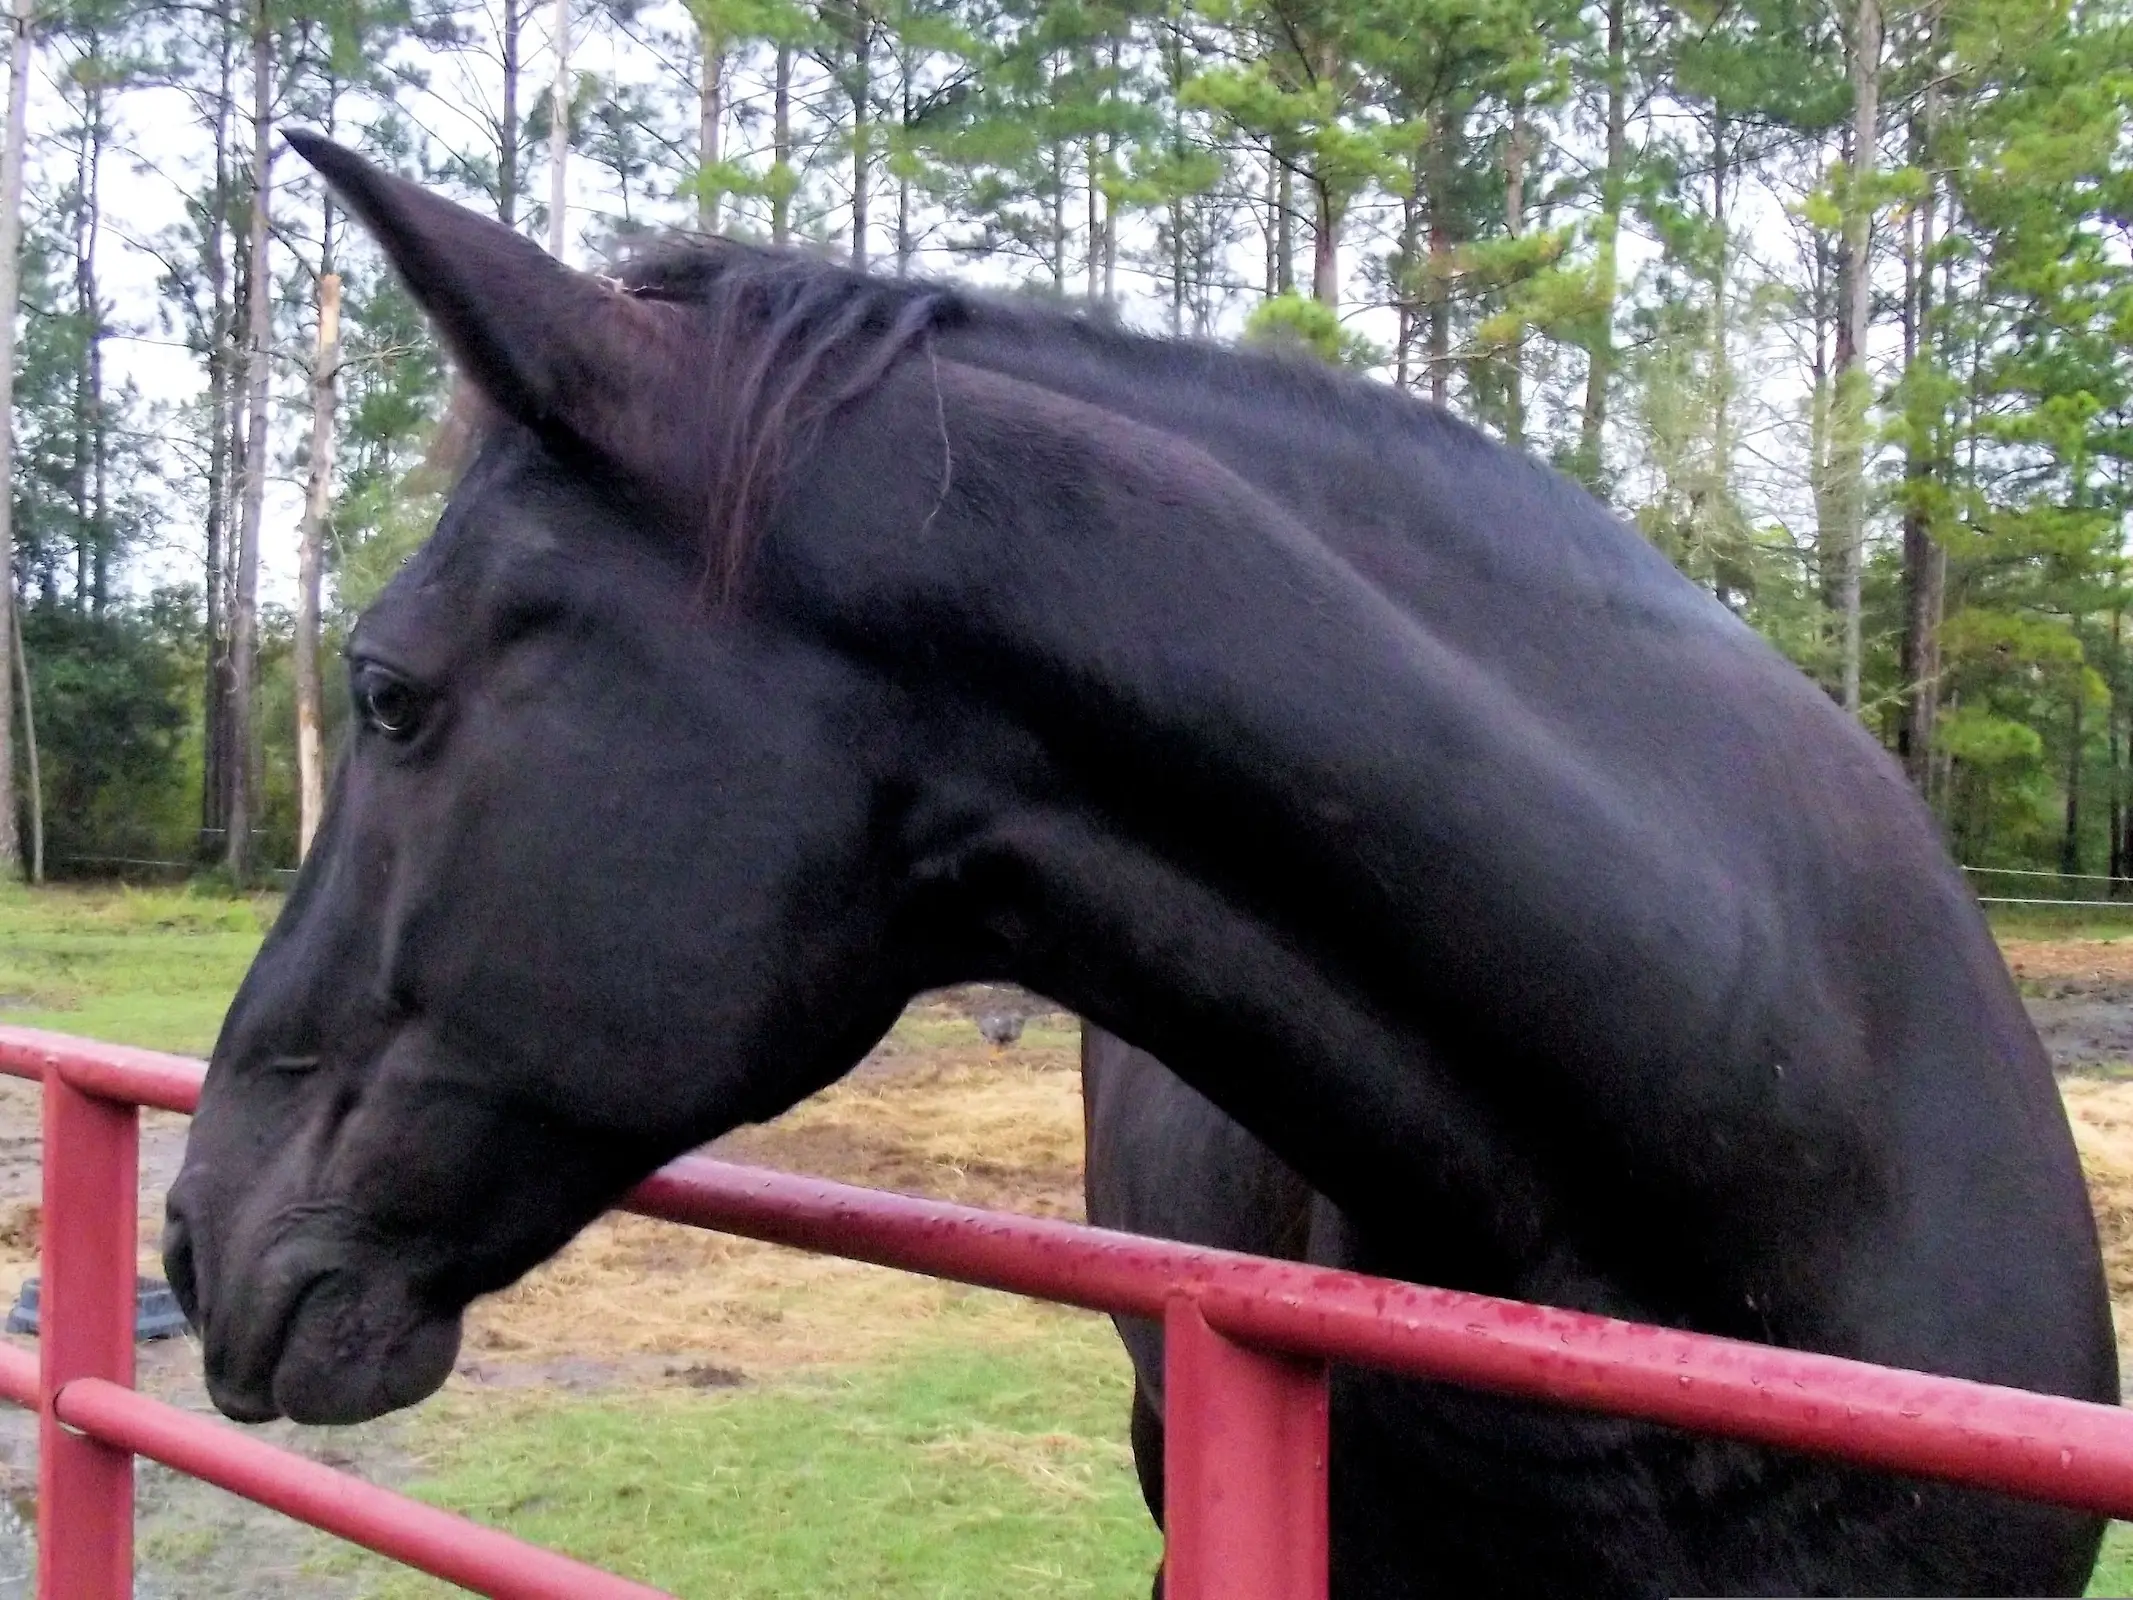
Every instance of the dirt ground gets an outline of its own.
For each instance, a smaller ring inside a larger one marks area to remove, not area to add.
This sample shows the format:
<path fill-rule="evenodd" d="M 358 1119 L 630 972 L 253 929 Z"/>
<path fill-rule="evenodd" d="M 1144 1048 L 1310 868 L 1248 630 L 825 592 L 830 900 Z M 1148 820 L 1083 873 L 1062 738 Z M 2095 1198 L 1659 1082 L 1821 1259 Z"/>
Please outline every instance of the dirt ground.
<path fill-rule="evenodd" d="M 2061 1072 L 2128 1071 L 2133 1059 L 2133 941 L 2067 940 L 2044 941 L 2008 940 L 2002 946 L 2039 1032 Z"/>

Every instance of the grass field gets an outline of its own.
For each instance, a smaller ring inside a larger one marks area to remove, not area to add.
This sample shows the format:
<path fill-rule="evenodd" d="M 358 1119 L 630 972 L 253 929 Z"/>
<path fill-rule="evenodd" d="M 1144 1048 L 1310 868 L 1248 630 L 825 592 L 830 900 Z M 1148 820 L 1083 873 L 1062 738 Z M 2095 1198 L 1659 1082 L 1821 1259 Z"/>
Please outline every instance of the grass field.
<path fill-rule="evenodd" d="M 1996 935 L 2003 940 L 2061 941 L 2066 940 L 2115 942 L 2133 939 L 2133 901 L 2091 905 L 2069 905 L 2062 907 L 1990 907 L 1989 920 Z"/>
<path fill-rule="evenodd" d="M 2109 1530 L 2102 1555 L 2087 1592 L 2090 1597 L 2112 1597 L 2117 1600 L 2133 1595 L 2133 1525 L 2115 1523 Z"/>
<path fill-rule="evenodd" d="M 1159 1545 L 1139 1502 L 1124 1439 L 1129 1369 L 1101 1319 L 621 1216 L 469 1319 L 470 1369 L 416 1415 L 405 1438 L 413 1493 L 688 1596 L 947 1599 L 1015 1593 L 1141 1600 Z M 1079 1132 L 1069 1037 L 1034 1028 L 1023 1051 L 997 1059 L 978 1046 L 967 1022 L 936 1011 L 910 1015 L 885 1047 L 898 1071 L 850 1081 L 750 1138 L 744 1157 L 985 1204 L 1070 1214 Z M 0 890 L 0 1019 L 192 1054 L 203 1053 L 276 905 L 174 892 Z M 2133 1274 L 2133 1110 L 2113 1086 L 2075 1084 L 2074 1107 L 2119 1280 Z M 302 1535 L 300 1560 L 319 1583 L 386 1600 L 448 1591 Z M 2092 918 L 2067 927 L 2030 917 L 2002 924 L 2002 936 L 2051 946 L 2071 938 L 2133 938 L 2133 919 Z M 2133 1528 L 2115 1527 L 2090 1594 L 2133 1597 Z M 180 1572 L 212 1568 L 216 1543 L 164 1536 Z"/>
<path fill-rule="evenodd" d="M 165 891 L 32 891 L 0 885 L 0 1018 L 21 1025 L 52 1028 L 110 1041 L 201 1056 L 212 1046 L 221 1018 L 279 903 L 272 897 L 243 900 Z"/>
<path fill-rule="evenodd" d="M 1160 1545 L 1142 1507 L 1118 1429 L 1129 1394 L 1107 1327 L 1059 1312 L 1047 1337 L 999 1351 L 960 1338 L 951 1318 L 905 1358 L 750 1389 L 584 1399 L 525 1397 L 470 1413 L 461 1397 L 446 1398 L 430 1433 L 440 1447 L 417 1493 L 679 1594 L 756 1600 L 805 1595 L 824 1600 L 982 1600 L 1017 1591 L 1050 1597 L 1142 1597 Z M 380 1574 L 376 1594 L 389 1598 L 457 1592 L 404 1574 Z"/>

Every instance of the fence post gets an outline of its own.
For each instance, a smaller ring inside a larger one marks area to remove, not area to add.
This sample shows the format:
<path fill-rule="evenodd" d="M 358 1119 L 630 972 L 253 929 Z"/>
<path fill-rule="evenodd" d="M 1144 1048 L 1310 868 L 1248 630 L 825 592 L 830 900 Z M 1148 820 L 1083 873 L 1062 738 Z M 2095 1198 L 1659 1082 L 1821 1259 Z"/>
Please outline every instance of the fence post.
<path fill-rule="evenodd" d="M 43 1191 L 40 1312 L 41 1401 L 39 1439 L 38 1600 L 129 1600 L 132 1593 L 133 1463 L 131 1455 L 70 1430 L 56 1416 L 53 1399 L 65 1382 L 93 1376 L 131 1387 L 134 1380 L 133 1341 L 137 1271 L 138 1117 L 136 1107 L 103 1099 L 73 1087 L 56 1063 L 47 1067 L 43 1083 Z"/>
<path fill-rule="evenodd" d="M 1195 1302 L 1181 1295 L 1170 1298 L 1165 1314 L 1165 1600 L 1325 1600 L 1328 1590 L 1328 1403 L 1325 1365 L 1247 1349 L 1209 1327 Z"/>

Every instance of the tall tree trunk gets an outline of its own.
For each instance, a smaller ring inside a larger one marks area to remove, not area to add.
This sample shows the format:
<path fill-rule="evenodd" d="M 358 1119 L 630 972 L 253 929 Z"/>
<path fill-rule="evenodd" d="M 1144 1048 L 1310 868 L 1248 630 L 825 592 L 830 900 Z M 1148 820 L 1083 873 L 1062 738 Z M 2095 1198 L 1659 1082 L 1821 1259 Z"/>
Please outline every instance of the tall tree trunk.
<path fill-rule="evenodd" d="M 1967 340 L 1950 337 L 1951 358 L 1960 350 L 1966 365 L 1959 415 L 1951 421 L 1950 438 L 1963 440 L 1961 464 L 1958 468 L 1953 447 L 1943 457 L 1942 469 L 1951 489 L 1961 491 L 1961 500 L 1975 504 L 1979 481 L 1980 416 L 1983 409 L 1986 351 L 1986 338 L 1974 333 Z M 1946 815 L 1952 805 L 1958 768 L 1952 752 L 1938 747 L 1933 758 L 1931 794 Z M 1945 319 L 1952 328 L 1958 288 L 1957 257 L 1951 252 L 1945 260 L 1940 305 L 1951 314 Z M 1961 708 L 1961 689 L 1952 684 L 1945 700 L 1951 718 Z M 1945 606 L 1947 564 L 1942 555 L 1940 595 Z M 1957 525 L 1975 527 L 1967 510 L 1957 512 Z M 1936 632 L 1945 614 L 1944 610 L 1936 615 Z M 1984 291 L 1980 280 L 1977 291 L 1982 300 Z"/>
<path fill-rule="evenodd" d="M 1185 229 L 1186 223 L 1186 207 L 1181 197 L 1172 194 L 1167 203 L 1169 229 L 1170 289 L 1169 323 L 1172 338 L 1181 338 L 1184 331 L 1187 294 Z"/>
<path fill-rule="evenodd" d="M 108 503 L 108 473 L 110 450 L 110 420 L 103 382 L 105 328 L 97 267 L 101 228 L 101 159 L 107 132 L 102 121 L 103 98 L 100 88 L 94 95 L 96 138 L 91 151 L 88 200 L 89 221 L 84 262 L 86 297 L 91 315 L 86 327 L 91 467 L 90 526 L 93 538 L 90 589 L 92 609 L 100 620 L 106 612 L 113 547 L 113 533 Z"/>
<path fill-rule="evenodd" d="M 915 240 L 912 225 L 912 181 L 907 162 L 899 161 L 894 164 L 897 185 L 896 196 L 895 272 L 899 280 L 909 276 L 915 254 Z M 913 63 L 908 50 L 899 50 L 901 112 L 900 125 L 908 143 L 916 114 L 916 106 L 912 90 Z"/>
<path fill-rule="evenodd" d="M 2059 865 L 2062 876 L 2073 877 L 2081 872 L 2080 837 L 2080 806 L 2083 771 L 2083 723 L 2084 697 L 2082 684 L 2077 674 L 2072 707 L 2064 821 Z"/>
<path fill-rule="evenodd" d="M 1939 669 L 1938 629 L 1944 556 L 1929 524 L 1926 489 L 1937 467 L 1936 424 L 1926 413 L 1925 400 L 1914 392 L 1909 399 L 1910 425 L 1906 430 L 1908 494 L 1903 518 L 1903 561 L 1905 624 L 1902 645 L 1902 674 L 1905 702 L 1899 749 L 1907 771 L 1922 793 L 1926 790 L 1935 730 Z M 1906 367 L 1933 360 L 1932 275 L 1938 188 L 1930 157 L 1933 91 L 1928 90 L 1926 115 L 1914 161 L 1926 170 L 1926 191 L 1915 211 L 1916 244 L 1910 244 L 1911 228 L 1907 227 Z"/>
<path fill-rule="evenodd" d="M 773 245 L 782 248 L 790 241 L 790 221 L 792 138 L 790 114 L 793 52 L 789 44 L 780 41 L 776 50 L 773 92 L 773 166 L 775 175 L 771 195 L 771 228 Z"/>
<path fill-rule="evenodd" d="M 711 180 L 711 172 L 722 160 L 722 132 L 725 109 L 726 54 L 724 40 L 707 21 L 699 20 L 700 51 L 701 55 L 698 116 L 699 160 L 700 169 L 697 200 L 698 228 L 705 233 L 715 233 L 719 227 L 722 196 Z"/>
<path fill-rule="evenodd" d="M 1855 100 L 1852 133 L 1853 160 L 1848 175 L 1844 228 L 1847 278 L 1845 288 L 1846 349 L 1840 356 L 1836 395 L 1841 445 L 1840 469 L 1844 502 L 1842 589 L 1841 692 L 1844 709 L 1856 714 L 1861 705 L 1861 601 L 1866 513 L 1865 465 L 1867 417 L 1871 399 L 1867 362 L 1871 302 L 1871 200 L 1868 190 L 1876 164 L 1879 127 L 1879 70 L 1882 47 L 1880 0 L 1856 0 L 1853 36 L 1852 83 Z"/>
<path fill-rule="evenodd" d="M 868 264 L 871 203 L 872 127 L 871 117 L 872 83 L 871 73 L 872 33 L 869 19 L 862 12 L 857 18 L 852 81 L 850 95 L 852 110 L 852 233 L 850 259 L 854 270 L 864 271 Z"/>
<path fill-rule="evenodd" d="M 1107 310 L 1115 312 L 1117 305 L 1118 226 L 1111 195 L 1106 191 L 1102 198 L 1102 285 L 1101 302 Z M 1116 168 L 1117 137 L 1114 133 L 1105 135 L 1105 168 L 1107 173 Z M 1115 79 L 1118 64 L 1118 50 L 1114 43 L 1112 66 Z"/>
<path fill-rule="evenodd" d="M 9 17 L 10 57 L 6 142 L 0 154 L 0 659 L 22 655 L 14 603 L 12 513 L 13 459 L 13 399 L 23 190 L 35 0 L 16 0 Z M 20 864 L 12 754 L 13 696 L 8 672 L 0 665 L 0 870 L 14 871 Z M 24 694 L 25 724 L 31 710 Z"/>
<path fill-rule="evenodd" d="M 1185 322 L 1187 253 L 1186 237 L 1187 211 L 1183 195 L 1173 190 L 1166 200 L 1169 227 L 1170 285 L 1170 326 L 1172 337 L 1182 337 Z M 1184 130 L 1182 112 L 1176 101 L 1176 93 L 1183 79 L 1182 49 L 1177 28 L 1165 32 L 1163 56 L 1168 84 L 1172 92 L 1169 129 L 1172 157 L 1181 160 L 1184 148 Z"/>
<path fill-rule="evenodd" d="M 84 616 L 89 610 L 89 579 L 91 540 L 89 509 L 89 433 L 87 359 L 88 340 L 84 337 L 78 350 L 71 397 L 72 420 L 68 490 L 73 501 L 74 545 L 74 610 Z M 77 140 L 73 244 L 77 318 L 85 323 L 88 312 L 83 265 L 85 251 L 87 172 L 91 137 L 85 116 Z"/>
<path fill-rule="evenodd" d="M 1712 216 L 1714 239 L 1710 325 L 1712 437 L 1712 509 L 1718 516 L 1726 517 L 1731 495 L 1731 402 L 1732 378 L 1728 332 L 1727 294 L 1730 271 L 1730 228 L 1728 183 L 1730 176 L 1729 122 L 1722 114 L 1714 116 L 1712 148 Z"/>
<path fill-rule="evenodd" d="M 1597 487 L 1605 480 L 1604 439 L 1608 393 L 1614 362 L 1612 331 L 1618 286 L 1617 241 L 1626 188 L 1626 119 L 1627 115 L 1626 0 L 1607 0 L 1607 85 L 1605 150 L 1595 266 L 1596 290 L 1595 326 L 1589 354 L 1577 460 L 1579 474 L 1589 486 Z"/>
<path fill-rule="evenodd" d="M 1067 240 L 1065 159 L 1063 143 L 1055 140 L 1050 145 L 1051 182 L 1049 200 L 1050 232 L 1050 267 L 1054 296 L 1064 297 L 1067 274 L 1066 259 L 1066 244 Z"/>
<path fill-rule="evenodd" d="M 1440 407 L 1448 406 L 1451 370 L 1449 289 L 1451 280 L 1453 155 L 1459 123 L 1447 110 L 1433 124 L 1427 161 L 1429 262 L 1426 276 L 1427 346 L 1430 399 Z"/>
<path fill-rule="evenodd" d="M 1816 521 L 1815 545 L 1818 594 L 1825 616 L 1836 617 L 1841 605 L 1841 519 L 1833 484 L 1834 381 L 1831 343 L 1843 344 L 1842 321 L 1833 300 L 1832 287 L 1839 277 L 1839 264 L 1825 237 L 1818 233 L 1814 241 L 1809 312 L 1811 319 L 1809 454 L 1807 464 L 1810 495 Z M 1835 694 L 1836 681 L 1825 673 L 1824 687 Z"/>
<path fill-rule="evenodd" d="M 911 228 L 912 196 L 911 183 L 908 176 L 900 172 L 897 176 L 897 196 L 895 274 L 899 279 L 908 278 L 915 254 L 913 233 Z"/>
<path fill-rule="evenodd" d="M 1049 267 L 1054 297 L 1064 298 L 1067 275 L 1066 258 L 1067 225 L 1066 220 L 1066 167 L 1063 141 L 1053 138 L 1048 145 L 1050 184 L 1047 198 L 1049 219 Z M 1047 56 L 1044 67 L 1048 97 L 1055 93 L 1059 74 L 1056 62 Z"/>
<path fill-rule="evenodd" d="M 501 32 L 502 96 L 499 124 L 498 217 L 507 226 L 516 227 L 522 157 L 519 103 L 522 69 L 522 40 L 525 9 L 533 0 L 502 0 Z"/>
<path fill-rule="evenodd" d="M 233 680 L 230 756 L 230 803 L 226 864 L 232 878 L 239 886 L 249 883 L 252 870 L 251 831 L 258 821 L 253 778 L 254 693 L 257 667 L 257 584 L 268 455 L 268 413 L 270 378 L 272 287 L 269 257 L 275 51 L 267 0 L 253 0 L 253 172 L 247 272 L 248 280 L 246 375 L 247 391 L 243 499 L 231 624 Z"/>
<path fill-rule="evenodd" d="M 1287 160 L 1277 160 L 1275 210 L 1276 246 L 1276 293 L 1284 295 L 1294 293 L 1295 275 L 1293 171 Z"/>
<path fill-rule="evenodd" d="M 83 615 L 101 614 L 109 564 L 105 543 L 105 461 L 102 386 L 103 329 L 95 263 L 100 226 L 100 170 L 103 139 L 102 96 L 92 68 L 82 86 L 83 114 L 77 158 L 74 234 L 76 314 L 82 331 L 74 399 L 74 495 L 76 503 L 76 610 Z M 102 51 L 94 30 L 84 34 L 84 47 L 93 64 Z"/>
<path fill-rule="evenodd" d="M 299 532 L 298 601 L 294 652 L 299 790 L 299 860 L 307 857 L 323 812 L 324 796 L 319 649 L 323 542 L 330 506 L 334 468 L 341 280 L 333 270 L 331 200 L 326 201 L 322 233 L 316 350 L 312 380 L 312 421 L 306 502 Z"/>
<path fill-rule="evenodd" d="M 1277 174 L 1278 163 L 1269 146 L 1263 185 L 1264 276 L 1263 281 L 1265 297 L 1271 298 L 1280 293 L 1280 275 L 1278 238 L 1279 192 Z"/>
<path fill-rule="evenodd" d="M 1505 219 L 1507 235 L 1514 240 L 1523 236 L 1525 219 L 1525 169 L 1531 154 L 1529 146 L 1530 130 L 1525 117 L 1523 104 L 1514 107 L 1505 158 Z M 1507 442 L 1515 449 L 1523 446 L 1524 410 L 1523 379 L 1524 334 L 1522 328 L 1512 336 L 1508 357 L 1505 398 L 1505 433 Z"/>
<path fill-rule="evenodd" d="M 204 582 L 206 672 L 203 687 L 203 761 L 198 858 L 209 862 L 226 843 L 229 797 L 228 739 L 231 680 L 228 578 L 233 476 L 236 472 L 236 409 L 234 399 L 237 327 L 228 253 L 233 185 L 228 137 L 234 116 L 233 17 L 225 0 L 217 11 L 219 84 L 213 123 L 214 177 L 203 241 L 204 266 L 210 294 L 207 364 L 210 436 L 207 463 Z"/>
<path fill-rule="evenodd" d="M 2114 873 L 2122 883 L 2133 882 L 2133 804 L 2121 804 L 2118 812 L 2120 833 L 2114 838 L 2113 846 L 2119 864 Z M 2125 757 L 2133 758 L 2133 748 L 2125 751 Z M 2113 895 L 2121 892 L 2118 884 L 2113 884 Z"/>
<path fill-rule="evenodd" d="M 1339 246 L 1340 219 L 1334 203 L 1329 183 L 1323 176 L 1313 174 L 1312 186 L 1315 205 L 1314 220 L 1313 297 L 1322 304 L 1338 310 L 1340 291 Z"/>
<path fill-rule="evenodd" d="M 1099 154 L 1096 140 L 1092 137 L 1086 144 L 1084 155 L 1086 174 L 1087 249 L 1085 263 L 1085 293 L 1088 304 L 1093 307 L 1101 303 L 1103 222 L 1098 174 Z"/>
<path fill-rule="evenodd" d="M 894 163 L 896 196 L 895 272 L 899 280 L 908 277 L 914 260 L 915 240 L 912 225 L 912 181 L 908 162 L 900 160 Z M 915 65 L 912 50 L 900 45 L 897 52 L 899 71 L 900 125 L 905 141 L 905 155 L 909 153 L 918 107 L 913 91 Z"/>
<path fill-rule="evenodd" d="M 2109 773 L 2108 806 L 2108 896 L 2116 898 L 2127 875 L 2124 830 L 2125 800 L 2125 772 L 2122 757 L 2123 707 L 2120 694 L 2124 676 L 2124 660 L 2122 646 L 2123 612 L 2114 608 L 2111 619 L 2111 650 L 2110 697 L 2107 708 L 2107 754 Z"/>
<path fill-rule="evenodd" d="M 29 674 L 25 644 L 18 627 L 12 633 L 13 665 L 20 692 L 26 769 L 26 786 L 31 832 L 31 848 L 29 860 L 29 879 L 32 884 L 42 884 L 45 876 L 44 820 L 39 753 L 34 714 L 34 695 Z M 8 676 L 4 665 L 0 663 L 0 680 Z"/>
<path fill-rule="evenodd" d="M 1396 388 L 1408 389 L 1412 376 L 1412 358 L 1416 324 L 1415 299 L 1418 289 L 1417 274 L 1422 265 L 1418 253 L 1421 244 L 1423 208 L 1421 196 L 1421 181 L 1426 147 L 1418 147 L 1410 156 L 1408 189 L 1401 197 L 1401 223 L 1395 255 L 1397 275 L 1393 295 L 1396 315 L 1395 370 Z"/>
<path fill-rule="evenodd" d="M 567 242 L 569 125 L 571 93 L 570 73 L 569 0 L 554 0 L 554 33 L 555 71 L 551 89 L 551 118 L 549 144 L 550 186 L 549 253 L 560 261 L 566 258 Z"/>

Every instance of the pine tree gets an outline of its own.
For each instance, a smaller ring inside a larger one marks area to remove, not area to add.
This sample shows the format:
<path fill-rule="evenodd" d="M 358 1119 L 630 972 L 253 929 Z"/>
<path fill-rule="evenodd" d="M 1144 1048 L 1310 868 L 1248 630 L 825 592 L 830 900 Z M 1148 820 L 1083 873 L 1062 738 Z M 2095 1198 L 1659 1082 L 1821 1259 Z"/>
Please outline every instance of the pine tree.
<path fill-rule="evenodd" d="M 20 248 L 34 19 L 33 0 L 17 0 L 9 15 L 10 63 L 5 145 L 0 150 L 0 870 L 13 870 L 19 863 L 12 738 L 16 673 L 23 686 L 25 719 L 30 715 L 27 672 L 21 666 L 25 656 L 16 619 L 12 514 L 14 467 L 13 405 Z"/>

